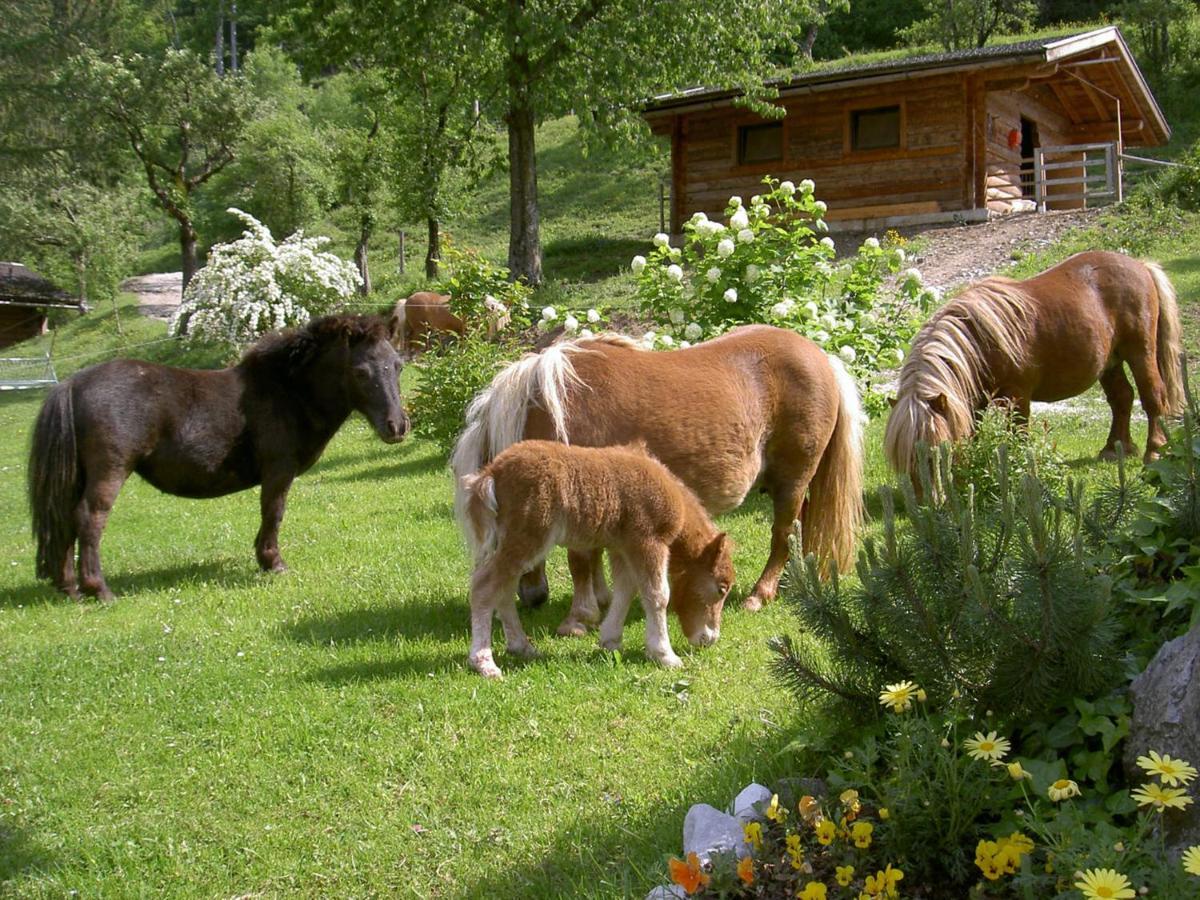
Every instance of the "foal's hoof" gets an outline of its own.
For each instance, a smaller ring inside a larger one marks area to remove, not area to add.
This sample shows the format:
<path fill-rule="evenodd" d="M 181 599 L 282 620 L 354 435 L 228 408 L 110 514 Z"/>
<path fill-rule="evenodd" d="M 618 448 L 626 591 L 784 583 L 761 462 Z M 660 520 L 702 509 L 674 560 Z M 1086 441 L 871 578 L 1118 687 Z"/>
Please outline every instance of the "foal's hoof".
<path fill-rule="evenodd" d="M 583 637 L 588 633 L 589 625 L 574 618 L 568 618 L 559 625 L 556 632 L 558 636 L 567 637 Z"/>
<path fill-rule="evenodd" d="M 542 655 L 531 642 L 527 643 L 506 648 L 508 654 L 520 658 L 528 660 L 539 659 Z"/>
<path fill-rule="evenodd" d="M 495 663 L 490 651 L 485 652 L 467 659 L 471 668 L 486 678 L 494 680 L 500 679 L 503 677 L 500 669 Z"/>
<path fill-rule="evenodd" d="M 749 612 L 756 612 L 762 609 L 766 601 L 757 595 L 751 594 L 742 602 L 742 609 Z"/>
<path fill-rule="evenodd" d="M 532 587 L 518 586 L 518 596 L 521 606 L 527 608 L 536 608 L 545 604 L 549 598 L 548 586 L 541 584 Z"/>
<path fill-rule="evenodd" d="M 683 662 L 680 657 L 672 653 L 672 654 L 654 657 L 654 661 L 664 668 L 678 669 L 683 667 Z"/>

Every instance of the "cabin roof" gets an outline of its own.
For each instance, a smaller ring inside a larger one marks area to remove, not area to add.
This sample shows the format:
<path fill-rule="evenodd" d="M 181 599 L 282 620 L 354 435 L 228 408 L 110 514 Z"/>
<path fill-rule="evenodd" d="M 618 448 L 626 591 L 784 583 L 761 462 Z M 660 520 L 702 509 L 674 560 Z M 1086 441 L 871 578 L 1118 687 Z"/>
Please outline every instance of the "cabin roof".
<path fill-rule="evenodd" d="M 0 305 L 24 307 L 63 307 L 77 309 L 81 308 L 81 302 L 56 286 L 49 280 L 20 263 L 12 262 L 0 262 Z"/>
<path fill-rule="evenodd" d="M 781 98 L 801 93 L 908 79 L 917 76 L 1014 66 L 1034 67 L 1042 79 L 1058 78 L 1082 92 L 1090 117 L 1097 122 L 1115 121 L 1116 104 L 1112 100 L 1119 97 L 1123 108 L 1122 116 L 1140 119 L 1150 128 L 1152 140 L 1137 141 L 1143 144 L 1165 144 L 1171 130 L 1117 26 L 1109 26 L 1091 31 L 941 53 L 932 53 L 864 63 L 831 63 L 820 68 L 769 80 L 768 86 L 777 90 Z M 696 87 L 652 97 L 642 111 L 652 121 L 666 116 L 729 106 L 743 94 L 739 89 Z"/>

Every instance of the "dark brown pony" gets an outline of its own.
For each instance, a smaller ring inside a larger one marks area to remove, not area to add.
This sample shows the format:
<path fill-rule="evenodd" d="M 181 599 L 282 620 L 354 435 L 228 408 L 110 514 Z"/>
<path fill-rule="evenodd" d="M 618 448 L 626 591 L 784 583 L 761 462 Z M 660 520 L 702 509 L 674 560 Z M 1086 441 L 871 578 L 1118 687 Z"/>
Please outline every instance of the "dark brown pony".
<path fill-rule="evenodd" d="M 254 545 L 261 568 L 278 572 L 286 569 L 278 549 L 278 532 L 292 479 L 313 465 L 351 411 L 362 411 L 383 441 L 400 442 L 410 426 L 397 388 L 399 364 L 386 323 L 379 317 L 333 316 L 319 319 L 300 329 L 268 335 L 255 344 L 236 366 L 221 370 L 189 370 L 133 360 L 115 360 L 85 369 L 50 391 L 35 422 L 29 461 L 28 490 L 37 550 L 36 572 L 73 598 L 82 591 L 109 601 L 113 596 L 102 574 L 98 546 L 109 512 L 125 480 L 133 471 L 164 492 L 191 498 L 211 498 L 261 485 L 261 525 Z M 79 543 L 79 580 L 75 572 L 75 541 Z"/>
<path fill-rule="evenodd" d="M 460 484 L 456 502 L 461 521 L 465 511 L 462 481 L 518 440 L 536 438 L 592 447 L 644 442 L 649 452 L 691 489 L 709 513 L 718 514 L 738 507 L 755 486 L 770 494 L 774 507 L 771 548 L 766 566 L 745 605 L 754 610 L 774 597 L 788 553 L 788 540 L 795 519 L 802 519 L 804 549 L 844 569 L 850 565 L 862 511 L 861 415 L 857 389 L 842 364 L 796 333 L 766 326 L 747 326 L 686 350 L 652 353 L 625 338 L 610 336 L 559 343 L 508 366 L 472 404 L 451 462 Z M 579 634 L 599 619 L 598 605 L 608 595 L 598 554 L 573 552 L 568 555 L 576 590 L 571 611 L 559 630 L 563 634 Z M 541 603 L 548 593 L 543 568 L 522 580 L 522 600 Z"/>
<path fill-rule="evenodd" d="M 1137 453 L 1130 434 L 1130 418 L 1134 394 L 1123 368 L 1128 363 L 1149 421 L 1145 459 L 1154 458 L 1166 439 L 1160 417 L 1179 411 L 1183 403 L 1180 326 L 1174 290 L 1160 266 L 1111 252 L 1084 252 L 1024 282 L 996 276 L 976 283 L 942 308 L 921 328 L 901 369 L 897 397 L 886 428 L 885 453 L 896 471 L 913 472 L 915 444 L 960 440 L 972 433 L 976 414 L 994 399 L 1010 403 L 1019 419 L 1028 420 L 1031 401 L 1051 401 L 1077 396 L 1099 380 L 1112 410 L 1112 424 L 1101 458 L 1115 458 L 1118 442 L 1127 454 Z"/>

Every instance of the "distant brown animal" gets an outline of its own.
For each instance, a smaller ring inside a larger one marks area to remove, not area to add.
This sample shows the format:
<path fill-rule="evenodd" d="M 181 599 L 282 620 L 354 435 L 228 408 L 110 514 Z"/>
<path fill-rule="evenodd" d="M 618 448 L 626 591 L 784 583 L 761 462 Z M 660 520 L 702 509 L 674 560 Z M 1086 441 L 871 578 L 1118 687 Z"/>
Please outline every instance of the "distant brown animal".
<path fill-rule="evenodd" d="M 467 329 L 467 323 L 450 309 L 451 295 L 422 291 L 397 301 L 391 316 L 391 326 L 396 335 L 396 348 L 408 358 L 429 348 L 435 341 L 448 339 L 450 335 L 463 336 Z M 510 317 L 504 305 L 489 296 L 485 301 L 483 314 L 487 322 L 486 333 L 489 339 L 493 338 L 509 324 Z"/>
<path fill-rule="evenodd" d="M 107 601 L 114 597 L 101 571 L 99 545 L 111 508 L 124 482 L 134 471 L 161 491 L 183 497 L 211 498 L 261 485 L 261 526 L 255 541 L 256 557 L 263 570 L 284 571 L 277 540 L 288 492 L 295 477 L 311 467 L 351 412 L 362 411 L 382 441 L 398 443 L 410 428 L 397 385 L 400 367 L 385 321 L 377 316 L 328 316 L 296 329 L 267 335 L 250 348 L 236 366 L 219 370 L 192 370 L 127 359 L 109 361 L 82 370 L 50 391 L 35 422 L 29 457 L 28 492 L 37 551 L 36 572 L 75 599 L 81 590 Z M 79 579 L 75 567 L 75 545 L 79 546 Z"/>
<path fill-rule="evenodd" d="M 666 619 L 668 608 L 676 613 L 691 644 L 705 647 L 719 638 L 722 607 L 734 577 L 730 539 L 714 527 L 697 498 L 682 482 L 640 447 L 579 448 L 548 441 L 525 441 L 507 448 L 479 473 L 462 478 L 464 529 L 476 558 L 470 593 L 472 642 L 468 664 L 487 678 L 501 677 L 491 651 L 492 612 L 499 612 L 509 653 L 526 657 L 537 654 L 522 628 L 515 606 L 515 590 L 522 573 L 541 563 L 556 544 L 584 552 L 609 550 L 615 586 L 612 601 L 600 629 L 601 647 L 619 650 L 624 622 L 634 593 L 640 593 L 646 620 L 647 655 L 665 667 L 678 667 L 683 664 L 670 645 Z"/>
<path fill-rule="evenodd" d="M 1115 459 L 1118 443 L 1128 455 L 1138 452 L 1129 433 L 1133 394 L 1122 365 L 1128 363 L 1149 421 L 1145 460 L 1155 459 L 1166 438 L 1160 417 L 1180 411 L 1183 403 L 1180 326 L 1174 289 L 1159 265 L 1111 252 L 1084 252 L 1024 282 L 998 276 L 978 282 L 943 307 L 921 328 L 901 369 L 897 396 L 885 432 L 885 453 L 896 471 L 913 473 L 916 444 L 959 440 L 972 433 L 976 414 L 994 400 L 1010 402 L 1018 419 L 1027 420 L 1031 401 L 1053 401 L 1081 394 L 1099 379 L 1112 411 L 1111 428 L 1100 458 Z"/>
<path fill-rule="evenodd" d="M 450 295 L 420 291 L 398 301 L 394 307 L 391 317 L 391 329 L 396 336 L 395 347 L 407 358 L 427 349 L 435 339 L 442 338 L 452 334 L 462 337 L 465 332 L 464 321 L 452 312 L 449 305 Z"/>
<path fill-rule="evenodd" d="M 532 438 L 556 440 L 578 446 L 604 446 L 644 441 L 650 452 L 695 493 L 709 514 L 718 514 L 738 507 L 755 486 L 770 494 L 774 509 L 770 556 L 745 606 L 754 610 L 773 598 L 788 555 L 788 541 L 795 519 L 803 520 L 803 547 L 826 563 L 845 569 L 851 564 L 862 511 L 862 416 L 855 384 L 840 362 L 797 333 L 767 326 L 746 326 L 689 349 L 664 352 L 647 351 L 628 339 L 610 336 L 564 342 L 523 358 L 500 372 L 470 406 L 465 429 L 451 459 L 457 476 L 469 475 L 516 441 Z M 581 634 L 596 621 L 607 594 L 599 552 L 570 551 L 569 562 L 576 586 L 571 611 L 559 630 L 561 634 Z M 523 601 L 544 602 L 548 591 L 542 566 L 521 582 Z M 460 509 L 466 496 L 460 487 L 456 503 Z"/>

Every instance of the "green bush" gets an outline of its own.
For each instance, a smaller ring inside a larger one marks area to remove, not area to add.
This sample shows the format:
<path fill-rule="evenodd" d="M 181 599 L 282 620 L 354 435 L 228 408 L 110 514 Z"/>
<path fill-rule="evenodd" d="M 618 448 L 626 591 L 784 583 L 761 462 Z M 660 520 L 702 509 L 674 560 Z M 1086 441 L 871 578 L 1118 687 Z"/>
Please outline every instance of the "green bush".
<path fill-rule="evenodd" d="M 785 595 L 804 630 L 801 638 L 780 637 L 773 642 L 776 674 L 801 698 L 840 702 L 851 711 L 873 709 L 880 684 L 915 680 L 940 702 L 962 695 L 975 709 L 992 709 L 1001 721 L 1047 712 L 1077 696 L 1093 696 L 1120 675 L 1114 664 L 1114 627 L 1110 609 L 1110 579 L 1100 570 L 1086 544 L 1082 489 L 1071 481 L 1060 496 L 1033 474 L 1033 466 L 1014 478 L 1007 452 L 994 454 L 995 498 L 980 496 L 972 484 L 957 488 L 948 452 L 922 449 L 924 500 L 918 500 L 907 476 L 898 480 L 908 522 L 900 522 L 892 489 L 881 487 L 883 538 L 866 538 L 857 563 L 858 583 L 821 582 L 814 559 L 792 560 Z"/>

